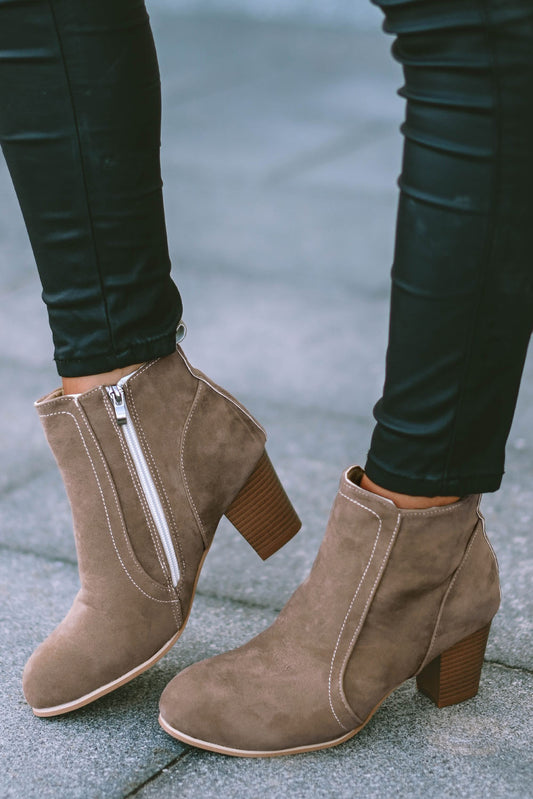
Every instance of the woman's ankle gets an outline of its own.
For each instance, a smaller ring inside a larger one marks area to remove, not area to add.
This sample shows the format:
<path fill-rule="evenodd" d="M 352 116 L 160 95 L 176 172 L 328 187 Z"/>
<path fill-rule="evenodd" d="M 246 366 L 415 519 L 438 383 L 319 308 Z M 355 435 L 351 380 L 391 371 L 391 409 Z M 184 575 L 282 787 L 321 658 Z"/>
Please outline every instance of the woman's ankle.
<path fill-rule="evenodd" d="M 83 393 L 101 385 L 114 385 L 124 376 L 134 371 L 143 364 L 139 363 L 128 366 L 118 368 L 108 372 L 78 377 L 62 377 L 62 383 L 63 393 L 66 395 Z"/>
<path fill-rule="evenodd" d="M 384 497 L 391 500 L 398 508 L 405 509 L 424 509 L 432 507 L 448 505 L 457 501 L 462 497 L 452 496 L 447 497 L 437 496 L 433 497 L 421 496 L 414 496 L 391 491 L 374 483 L 365 473 L 360 482 L 360 487 L 370 492 Z"/>

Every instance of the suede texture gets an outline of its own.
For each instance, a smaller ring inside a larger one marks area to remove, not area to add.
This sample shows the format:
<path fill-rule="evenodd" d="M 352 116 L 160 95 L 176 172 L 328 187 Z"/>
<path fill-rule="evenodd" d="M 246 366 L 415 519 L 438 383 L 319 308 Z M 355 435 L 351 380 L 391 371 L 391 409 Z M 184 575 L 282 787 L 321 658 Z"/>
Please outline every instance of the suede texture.
<path fill-rule="evenodd" d="M 392 502 L 359 488 L 362 469 L 353 467 L 343 474 L 323 541 L 308 578 L 297 589 L 272 626 L 240 648 L 188 667 L 171 681 L 161 696 L 160 707 L 162 719 L 177 731 L 205 742 L 235 750 L 269 753 L 333 741 L 360 727 L 380 701 L 402 682 L 415 674 L 426 660 L 488 623 L 499 606 L 499 583 L 494 554 L 485 537 L 479 509 L 479 495 L 469 495 L 450 506 L 422 511 L 399 510 Z"/>
<path fill-rule="evenodd" d="M 167 560 L 111 401 L 103 386 L 76 397 L 55 392 L 35 403 L 47 437 L 61 472 L 72 511 L 81 587 L 67 616 L 31 656 L 23 673 L 23 689 L 30 706 L 40 710 L 73 702 L 121 677 L 150 659 L 185 626 L 201 561 L 212 540 L 218 521 L 253 471 L 264 450 L 265 436 L 263 429 L 236 400 L 191 367 L 179 347 L 173 355 L 144 364 L 125 384 L 126 402 L 166 516 L 181 575 L 176 587 L 172 586 Z"/>

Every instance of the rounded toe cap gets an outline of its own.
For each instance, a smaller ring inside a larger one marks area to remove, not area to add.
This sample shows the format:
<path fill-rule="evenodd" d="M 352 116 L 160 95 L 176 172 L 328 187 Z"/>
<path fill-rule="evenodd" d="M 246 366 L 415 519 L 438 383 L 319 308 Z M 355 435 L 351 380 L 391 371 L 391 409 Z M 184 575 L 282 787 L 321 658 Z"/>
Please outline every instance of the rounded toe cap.
<path fill-rule="evenodd" d="M 32 654 L 25 665 L 22 676 L 22 687 L 25 698 L 34 711 L 44 711 L 69 701 L 70 697 L 60 677 L 61 665 L 45 640 Z"/>
<path fill-rule="evenodd" d="M 206 707 L 209 703 L 206 699 L 206 692 L 202 690 L 202 679 L 199 674 L 199 664 L 193 664 L 177 675 L 167 684 L 160 698 L 159 705 L 160 715 L 166 726 L 177 732 L 194 738 L 201 737 L 205 730 L 202 721 L 205 717 Z"/>

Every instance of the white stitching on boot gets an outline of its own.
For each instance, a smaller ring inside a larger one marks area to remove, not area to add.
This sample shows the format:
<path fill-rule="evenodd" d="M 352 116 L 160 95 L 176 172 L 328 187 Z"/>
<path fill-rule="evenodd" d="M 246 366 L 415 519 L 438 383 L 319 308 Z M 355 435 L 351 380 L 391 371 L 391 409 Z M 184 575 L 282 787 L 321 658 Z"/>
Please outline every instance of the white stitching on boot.
<path fill-rule="evenodd" d="M 341 727 L 348 729 L 339 719 L 333 707 L 332 694 L 332 678 L 335 658 L 346 623 L 352 608 L 374 556 L 381 531 L 383 520 L 374 510 L 366 506 L 339 490 L 339 494 L 346 499 L 371 513 L 379 520 L 379 525 L 370 556 L 342 624 L 331 660 L 328 686 L 329 704 L 335 718 Z M 359 623 L 353 635 L 341 668 L 339 672 L 339 694 L 346 709 L 352 716 L 356 715 L 345 699 L 342 684 L 345 668 L 366 615 L 367 609 L 373 597 L 374 590 L 381 577 L 400 524 L 401 513 L 398 512 L 395 526 L 388 546 L 380 566 L 374 583 L 369 593 L 367 601 L 360 617 Z"/>
<path fill-rule="evenodd" d="M 356 640 L 361 629 L 363 623 L 366 618 L 366 612 L 370 603 L 373 599 L 375 587 L 380 580 L 390 553 L 390 551 L 396 539 L 396 535 L 399 528 L 401 517 L 399 512 L 394 529 L 388 546 L 365 605 L 360 618 L 359 624 L 354 633 L 347 649 L 346 655 L 339 673 L 339 691 L 343 702 L 346 708 L 352 713 L 355 713 L 348 705 L 344 695 L 343 682 L 345 670 Z"/>
<path fill-rule="evenodd" d="M 117 492 L 105 459 L 91 427 L 87 419 L 86 414 L 83 408 L 79 406 L 81 415 L 87 429 L 93 441 L 95 447 L 99 453 L 113 494 L 127 545 L 135 560 L 137 559 L 127 533 L 122 512 L 118 498 Z M 163 570 L 167 584 L 167 589 L 171 597 L 177 596 L 177 599 L 172 599 L 164 601 L 166 603 L 171 603 L 171 611 L 178 630 L 182 626 L 183 618 L 179 590 L 174 591 L 172 583 L 168 577 L 164 568 Z M 104 406 L 109 416 L 108 399 L 104 387 L 100 386 L 99 390 L 104 400 Z M 153 584 L 158 585 L 149 575 L 147 575 Z M 118 426 L 115 420 L 111 419 L 118 431 Z M 179 617 L 177 613 L 178 604 L 180 610 Z M 163 600 L 157 600 L 156 601 L 163 602 Z M 141 568 L 139 564 L 139 572 Z"/>
<path fill-rule="evenodd" d="M 84 422 L 96 448 L 99 453 L 112 491 L 119 516 L 121 520 L 121 524 L 126 542 L 135 559 L 137 559 L 134 552 L 128 537 L 116 489 L 106 462 L 101 452 L 98 443 L 90 425 L 82 408 L 81 410 L 82 416 Z M 161 600 L 150 597 L 156 601 L 172 605 L 171 610 L 175 621 L 179 629 L 182 620 L 180 612 L 179 621 L 176 612 L 176 606 L 179 604 L 181 610 L 181 602 L 179 602 L 179 593 L 172 590 L 171 583 L 167 581 L 167 589 L 172 597 L 177 594 L 178 599 Z M 158 584 L 147 575 L 152 583 L 159 587 Z M 134 583 L 146 596 L 150 596 L 138 586 Z M 104 394 L 104 389 L 100 387 L 101 394 Z M 109 523 L 109 528 L 113 538 L 110 522 Z M 127 574 L 130 575 L 122 564 Z M 114 537 L 112 542 L 115 544 Z M 105 501 L 102 494 L 104 504 Z M 104 401 L 104 406 L 107 407 Z"/>
<path fill-rule="evenodd" d="M 256 427 L 263 432 L 266 438 L 266 431 L 258 421 L 238 402 L 212 383 L 205 377 L 196 374 L 183 353 L 178 350 L 178 353 L 182 359 L 191 375 L 196 379 L 202 382 L 218 394 L 236 407 L 240 411 L 249 418 Z"/>
<path fill-rule="evenodd" d="M 188 482 L 184 465 L 184 451 L 187 435 L 191 420 L 195 412 L 201 392 L 201 383 L 199 383 L 181 436 L 180 457 L 180 467 L 183 481 L 189 502 L 200 531 L 205 546 L 207 547 L 207 533 L 191 493 Z"/>
<path fill-rule="evenodd" d="M 379 524 L 371 553 L 354 595 L 349 606 L 340 629 L 330 663 L 330 668 L 328 680 L 328 695 L 330 707 L 333 715 L 340 726 L 344 729 L 348 729 L 339 719 L 333 707 L 332 694 L 332 678 L 335 658 L 346 623 L 354 603 L 356 599 L 375 552 L 381 531 L 382 525 L 382 519 L 375 511 L 363 505 L 358 501 L 339 491 L 340 495 L 349 501 L 368 511 L 378 519 Z M 353 715 L 353 710 L 349 712 Z"/>

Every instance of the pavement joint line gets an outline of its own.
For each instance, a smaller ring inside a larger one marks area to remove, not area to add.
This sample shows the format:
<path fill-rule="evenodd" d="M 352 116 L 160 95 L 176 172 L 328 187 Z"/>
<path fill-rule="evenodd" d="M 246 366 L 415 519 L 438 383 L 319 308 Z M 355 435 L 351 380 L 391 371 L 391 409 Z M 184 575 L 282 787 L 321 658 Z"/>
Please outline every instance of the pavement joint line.
<path fill-rule="evenodd" d="M 7 552 L 15 554 L 26 555 L 32 556 L 46 561 L 50 563 L 58 563 L 74 567 L 77 567 L 77 561 L 56 555 L 51 555 L 20 547 L 17 547 L 2 543 L 0 543 L 0 552 Z"/>
<path fill-rule="evenodd" d="M 262 184 L 277 185 L 300 175 L 312 168 L 323 165 L 329 161 L 334 160 L 356 151 L 375 141 L 380 137 L 375 127 L 379 127 L 382 137 L 389 135 L 391 131 L 381 126 L 377 126 L 375 120 L 369 120 L 360 128 L 352 128 L 330 141 L 287 161 L 283 164 L 270 170 L 262 180 Z"/>
<path fill-rule="evenodd" d="M 124 795 L 123 799 L 129 799 L 139 793 L 142 789 L 162 775 L 167 770 L 178 764 L 182 760 L 189 756 L 193 752 L 193 747 L 186 745 L 184 751 L 174 758 L 152 775 L 136 787 L 129 793 Z"/>
<path fill-rule="evenodd" d="M 222 594 L 218 594 L 208 591 L 196 590 L 195 596 L 223 602 L 227 602 L 251 609 L 270 611 L 277 614 L 281 609 L 279 607 L 237 598 Z M 46 561 L 50 563 L 56 563 L 76 568 L 78 561 L 59 556 L 54 556 L 32 550 L 0 543 L 0 553 L 4 552 L 35 557 Z"/>
<path fill-rule="evenodd" d="M 235 598 L 225 594 L 218 594 L 209 591 L 197 590 L 196 595 L 205 598 L 223 602 L 227 602 L 245 607 L 251 609 L 270 611 L 276 614 L 280 612 L 282 608 L 281 607 L 269 605 L 252 601 L 245 599 Z"/>
<path fill-rule="evenodd" d="M 516 671 L 531 675 L 533 675 L 533 669 L 522 666 L 517 666 L 504 663 L 495 659 L 489 659 L 485 658 L 484 661 L 485 664 L 494 665 L 499 667 Z"/>

